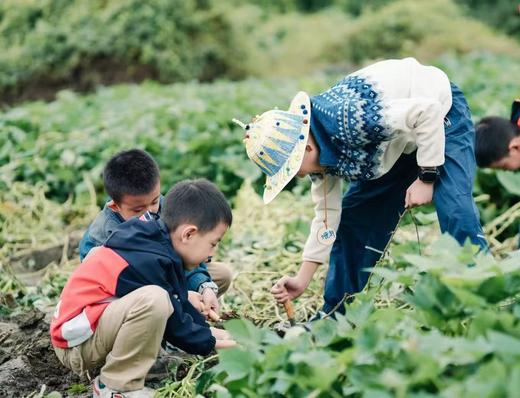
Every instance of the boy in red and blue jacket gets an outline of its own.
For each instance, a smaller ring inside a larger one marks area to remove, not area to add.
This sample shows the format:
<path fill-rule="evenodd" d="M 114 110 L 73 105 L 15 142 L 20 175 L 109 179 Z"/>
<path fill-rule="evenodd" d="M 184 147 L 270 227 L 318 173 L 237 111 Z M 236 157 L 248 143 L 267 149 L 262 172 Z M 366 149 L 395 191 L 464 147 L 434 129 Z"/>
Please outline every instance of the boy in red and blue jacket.
<path fill-rule="evenodd" d="M 71 276 L 64 288 L 51 323 L 51 340 L 60 361 L 78 374 L 84 374 L 87 370 L 104 363 L 99 377 L 94 380 L 93 388 L 95 397 L 111 396 L 115 393 L 126 395 L 153 396 L 153 391 L 144 388 L 144 380 L 159 351 L 162 339 L 192 354 L 207 355 L 215 348 L 233 346 L 234 342 L 225 331 L 209 327 L 202 314 L 189 303 L 185 272 L 211 257 L 219 241 L 232 223 L 232 212 L 222 193 L 206 179 L 177 183 L 164 198 L 161 219 L 149 213 L 139 218 L 133 218 L 117 227 L 101 247 L 89 255 Z"/>

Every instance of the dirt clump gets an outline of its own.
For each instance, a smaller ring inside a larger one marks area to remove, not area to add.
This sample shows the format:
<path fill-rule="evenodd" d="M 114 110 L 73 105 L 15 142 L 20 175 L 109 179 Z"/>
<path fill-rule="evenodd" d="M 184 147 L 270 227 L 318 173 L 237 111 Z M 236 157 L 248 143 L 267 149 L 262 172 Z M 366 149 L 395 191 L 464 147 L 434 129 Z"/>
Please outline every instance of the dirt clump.
<path fill-rule="evenodd" d="M 67 390 L 73 384 L 78 384 L 82 383 L 88 385 L 88 380 L 83 380 L 67 369 L 58 361 L 50 341 L 49 330 L 49 324 L 45 319 L 45 314 L 35 309 L 31 309 L 21 314 L 9 316 L 0 316 L 0 397 L 26 397 L 34 394 L 42 390 L 44 384 L 46 393 L 53 391 L 61 392 L 63 396 L 67 396 Z"/>

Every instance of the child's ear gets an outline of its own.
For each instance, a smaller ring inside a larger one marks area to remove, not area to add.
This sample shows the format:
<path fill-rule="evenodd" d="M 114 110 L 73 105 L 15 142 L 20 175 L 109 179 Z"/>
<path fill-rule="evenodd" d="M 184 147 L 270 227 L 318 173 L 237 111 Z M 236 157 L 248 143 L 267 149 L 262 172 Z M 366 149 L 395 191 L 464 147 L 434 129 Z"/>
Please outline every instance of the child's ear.
<path fill-rule="evenodd" d="M 182 242 L 186 242 L 192 238 L 198 231 L 198 229 L 196 226 L 192 225 L 185 225 L 182 230 L 181 235 L 181 240 Z"/>
<path fill-rule="evenodd" d="M 509 150 L 510 154 L 520 153 L 520 136 L 517 136 L 512 139 L 509 144 Z"/>
<path fill-rule="evenodd" d="M 111 200 L 105 205 L 109 208 L 115 212 L 119 212 L 118 213 L 122 210 L 121 209 L 114 201 L 115 200 Z"/>

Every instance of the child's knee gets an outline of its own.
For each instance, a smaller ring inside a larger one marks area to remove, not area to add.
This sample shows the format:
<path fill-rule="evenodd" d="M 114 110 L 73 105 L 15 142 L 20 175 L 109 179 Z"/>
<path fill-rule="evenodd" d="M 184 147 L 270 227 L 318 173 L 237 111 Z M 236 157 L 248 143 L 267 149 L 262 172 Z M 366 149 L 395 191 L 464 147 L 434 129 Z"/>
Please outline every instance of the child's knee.
<path fill-rule="evenodd" d="M 142 299 L 147 311 L 149 311 L 150 316 L 153 316 L 159 318 L 168 318 L 173 312 L 173 308 L 167 291 L 161 287 L 156 285 L 150 285 L 137 289 Z"/>
<path fill-rule="evenodd" d="M 212 267 L 208 267 L 208 271 L 212 279 L 217 285 L 219 290 L 217 295 L 220 296 L 226 292 L 229 288 L 231 284 L 233 278 L 233 274 L 230 266 L 225 263 L 217 262 L 213 262 L 215 263 L 210 263 Z"/>
<path fill-rule="evenodd" d="M 231 284 L 233 278 L 233 274 L 230 267 L 226 264 L 222 264 L 223 268 L 222 271 L 222 275 L 219 286 L 219 291 L 218 296 L 220 296 L 226 292 L 229 288 Z"/>

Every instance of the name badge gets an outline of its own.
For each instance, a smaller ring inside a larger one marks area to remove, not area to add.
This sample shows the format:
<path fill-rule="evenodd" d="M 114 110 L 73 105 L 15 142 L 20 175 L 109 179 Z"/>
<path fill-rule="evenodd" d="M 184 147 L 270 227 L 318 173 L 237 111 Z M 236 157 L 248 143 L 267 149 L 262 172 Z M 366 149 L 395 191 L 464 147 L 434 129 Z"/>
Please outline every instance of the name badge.
<path fill-rule="evenodd" d="M 329 246 L 333 244 L 336 238 L 336 234 L 334 230 L 323 226 L 318 230 L 317 235 L 318 242 L 324 245 Z"/>

